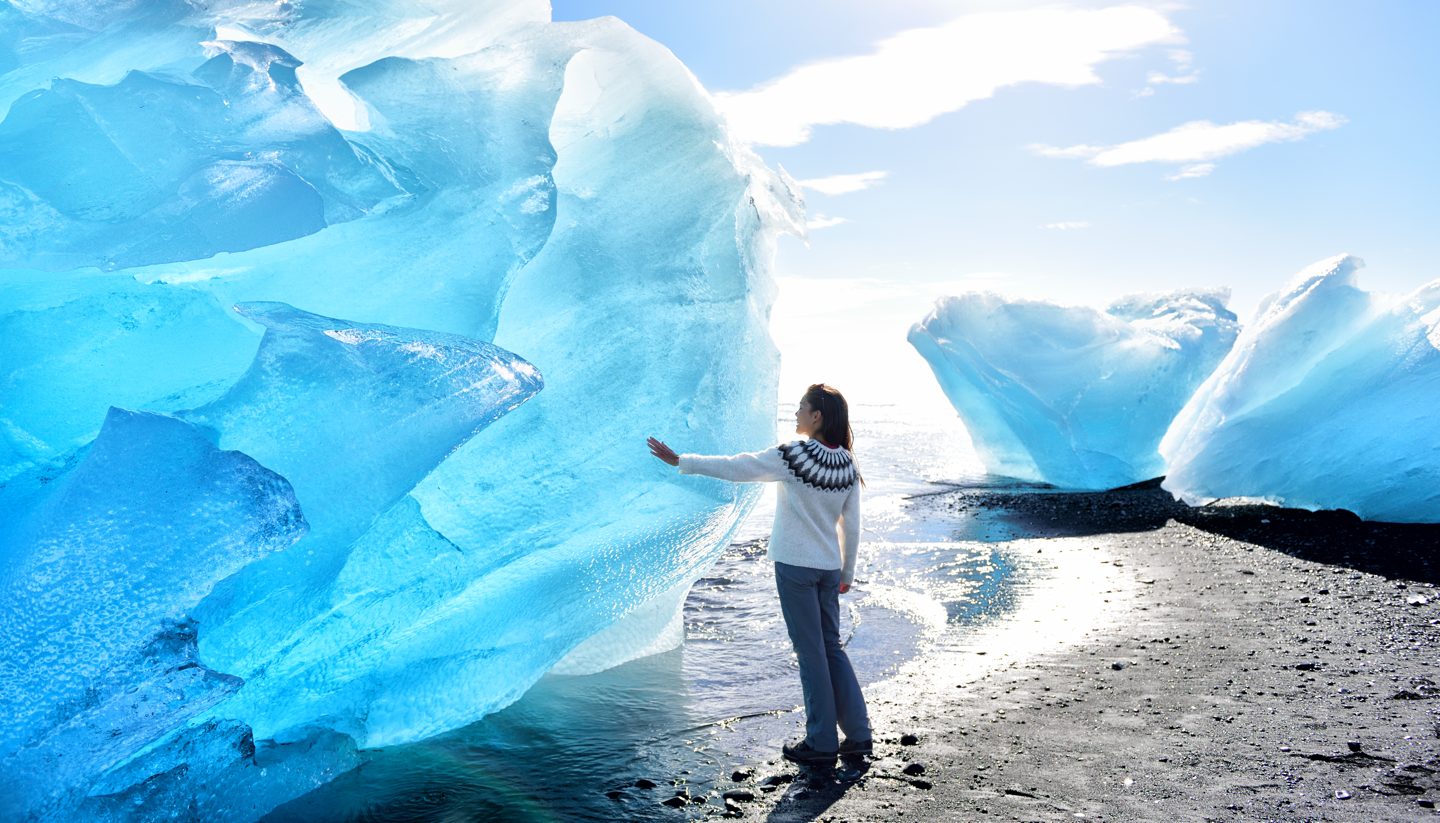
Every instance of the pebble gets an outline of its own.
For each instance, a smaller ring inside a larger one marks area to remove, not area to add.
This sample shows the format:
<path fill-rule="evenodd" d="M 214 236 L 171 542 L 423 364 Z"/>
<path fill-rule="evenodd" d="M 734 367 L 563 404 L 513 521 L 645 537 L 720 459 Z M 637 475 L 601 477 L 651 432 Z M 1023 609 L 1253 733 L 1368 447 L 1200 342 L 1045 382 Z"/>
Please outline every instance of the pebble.
<path fill-rule="evenodd" d="M 618 801 L 624 797 L 623 791 L 617 790 L 611 790 L 606 792 L 606 796 L 610 799 Z"/>
<path fill-rule="evenodd" d="M 1346 800 L 1351 798 L 1351 794 L 1347 791 L 1343 790 L 1336 790 L 1334 794 L 1336 799 L 1342 800 Z"/>
<path fill-rule="evenodd" d="M 661 804 L 672 808 L 680 808 L 688 804 L 688 800 L 682 797 L 676 796 L 661 801 Z"/>
<path fill-rule="evenodd" d="M 657 787 L 656 783 L 650 780 L 641 777 L 634 782 L 634 786 L 641 789 L 652 789 Z"/>
<path fill-rule="evenodd" d="M 732 772 L 731 778 L 733 782 L 744 782 L 750 780 L 754 774 L 754 770 L 750 768 L 740 769 Z"/>
<path fill-rule="evenodd" d="M 747 790 L 730 790 L 723 793 L 722 797 L 725 802 L 746 802 L 755 800 L 755 795 L 751 792 Z"/>
<path fill-rule="evenodd" d="M 1359 753 L 1362 751 L 1362 744 L 1358 741 L 1350 741 L 1346 744 L 1350 752 Z"/>
<path fill-rule="evenodd" d="M 1116 671 L 1123 670 L 1128 664 L 1123 661 L 1116 661 L 1111 663 L 1111 668 Z"/>
<path fill-rule="evenodd" d="M 918 745 L 919 741 L 918 736 L 912 733 L 907 733 L 901 735 L 900 742 L 901 746 L 911 746 Z"/>
<path fill-rule="evenodd" d="M 918 776 L 924 774 L 926 770 L 925 766 L 923 764 L 916 762 L 912 762 L 905 766 L 903 770 L 903 773 L 910 776 Z"/>
<path fill-rule="evenodd" d="M 917 778 L 910 781 L 911 785 L 922 790 L 928 790 L 932 788 L 933 784 L 927 780 Z"/>
<path fill-rule="evenodd" d="M 1429 600 L 1426 596 L 1418 594 L 1407 597 L 1406 604 L 1412 606 L 1422 606 L 1427 604 Z"/>
<path fill-rule="evenodd" d="M 1435 804 L 1433 800 L 1426 798 L 1420 798 L 1416 800 L 1418 805 L 1424 808 L 1434 808 Z"/>

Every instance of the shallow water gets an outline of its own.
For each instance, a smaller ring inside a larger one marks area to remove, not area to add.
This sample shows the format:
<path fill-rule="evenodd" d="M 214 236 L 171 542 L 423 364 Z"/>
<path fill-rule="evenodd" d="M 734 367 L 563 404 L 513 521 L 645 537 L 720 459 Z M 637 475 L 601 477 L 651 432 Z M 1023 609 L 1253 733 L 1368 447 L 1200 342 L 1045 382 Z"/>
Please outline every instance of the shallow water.
<path fill-rule="evenodd" d="M 694 585 L 685 607 L 686 639 L 683 647 L 585 677 L 546 676 L 514 705 L 465 728 L 415 744 L 372 751 L 362 766 L 271 814 L 269 820 L 419 821 L 676 819 L 677 812 L 659 804 L 681 787 L 715 811 L 734 766 L 773 759 L 783 741 L 801 736 L 800 685 L 774 593 L 773 567 L 763 556 L 774 500 L 765 498 L 712 571 Z M 862 685 L 883 680 L 949 631 L 1005 617 L 1022 574 L 998 542 L 1014 536 L 1002 522 L 952 513 L 942 518 L 919 516 L 908 500 L 953 485 L 978 486 L 988 483 L 959 424 L 952 416 L 918 420 L 899 417 L 896 407 L 856 407 L 856 452 L 866 479 L 861 559 L 855 592 L 842 598 L 842 635 Z M 648 789 L 633 785 L 642 777 L 659 785 Z M 688 808 L 692 817 L 706 813 L 699 802 Z M 782 420 L 780 439 L 794 437 Z"/>

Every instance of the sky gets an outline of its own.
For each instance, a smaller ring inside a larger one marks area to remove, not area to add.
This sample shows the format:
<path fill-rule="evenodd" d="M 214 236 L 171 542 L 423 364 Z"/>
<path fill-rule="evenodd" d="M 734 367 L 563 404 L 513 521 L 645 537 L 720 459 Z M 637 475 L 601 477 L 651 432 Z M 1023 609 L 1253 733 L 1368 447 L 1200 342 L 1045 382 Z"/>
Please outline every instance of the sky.
<path fill-rule="evenodd" d="M 927 366 L 904 339 L 938 297 L 975 290 L 1098 308 L 1127 293 L 1229 287 L 1232 310 L 1245 322 L 1262 299 L 1310 262 L 1346 251 L 1366 260 L 1360 283 L 1373 290 L 1404 293 L 1440 276 L 1440 49 L 1440 1 L 1216 0 L 1186 3 L 804 0 L 554 0 L 557 21 L 613 15 L 672 50 L 714 97 L 736 136 L 805 185 L 809 237 L 782 240 L 774 270 L 780 286 L 771 329 L 782 354 L 781 403 L 815 380 L 837 384 L 854 403 L 909 405 L 919 414 L 950 411 Z"/>

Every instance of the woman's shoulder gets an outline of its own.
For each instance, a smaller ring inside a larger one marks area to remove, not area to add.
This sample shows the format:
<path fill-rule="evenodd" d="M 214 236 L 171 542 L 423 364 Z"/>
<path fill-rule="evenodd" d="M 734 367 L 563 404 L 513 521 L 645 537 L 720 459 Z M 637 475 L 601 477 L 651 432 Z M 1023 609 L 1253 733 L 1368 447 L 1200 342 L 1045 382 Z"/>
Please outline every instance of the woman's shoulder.
<path fill-rule="evenodd" d="M 781 458 L 789 470 L 793 480 L 814 488 L 826 491 L 846 491 L 854 485 L 858 477 L 850 452 L 843 448 L 828 448 L 814 440 L 795 440 L 777 447 Z"/>

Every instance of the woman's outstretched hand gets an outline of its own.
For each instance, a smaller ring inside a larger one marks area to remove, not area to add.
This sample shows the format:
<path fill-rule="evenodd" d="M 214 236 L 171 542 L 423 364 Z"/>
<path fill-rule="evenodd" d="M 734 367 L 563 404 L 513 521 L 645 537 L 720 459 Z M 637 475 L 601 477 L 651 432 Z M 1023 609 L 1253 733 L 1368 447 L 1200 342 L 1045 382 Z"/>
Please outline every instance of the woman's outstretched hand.
<path fill-rule="evenodd" d="M 652 455 L 671 466 L 678 466 L 679 456 L 669 447 L 664 443 L 652 437 L 647 439 L 647 444 Z"/>

